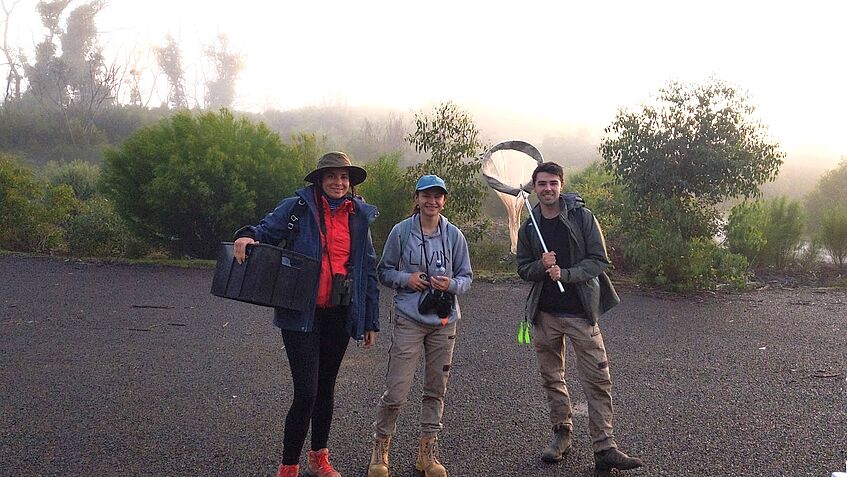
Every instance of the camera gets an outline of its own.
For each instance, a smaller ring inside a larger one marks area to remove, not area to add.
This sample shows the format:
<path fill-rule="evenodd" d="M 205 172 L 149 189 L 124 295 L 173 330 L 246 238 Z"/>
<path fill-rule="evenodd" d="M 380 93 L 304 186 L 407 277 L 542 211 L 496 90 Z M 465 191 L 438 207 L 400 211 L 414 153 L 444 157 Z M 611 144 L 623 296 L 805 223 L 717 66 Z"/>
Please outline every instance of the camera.
<path fill-rule="evenodd" d="M 330 306 L 346 306 L 350 304 L 352 295 L 352 280 L 345 275 L 339 274 L 333 274 L 331 283 L 330 302 Z"/>
<path fill-rule="evenodd" d="M 445 291 L 433 289 L 427 292 L 420 301 L 418 311 L 422 314 L 435 314 L 440 318 L 445 318 L 449 316 L 452 310 L 454 302 L 454 294 Z"/>

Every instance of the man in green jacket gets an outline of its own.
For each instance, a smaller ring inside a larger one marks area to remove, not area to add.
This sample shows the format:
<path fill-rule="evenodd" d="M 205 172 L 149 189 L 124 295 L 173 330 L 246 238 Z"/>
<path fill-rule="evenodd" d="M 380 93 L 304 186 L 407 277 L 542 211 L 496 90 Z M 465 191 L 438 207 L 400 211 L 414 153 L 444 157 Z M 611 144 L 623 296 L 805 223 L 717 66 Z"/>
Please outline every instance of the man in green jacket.
<path fill-rule="evenodd" d="M 616 448 L 613 432 L 612 382 L 604 344 L 598 323 L 600 315 L 618 303 L 619 299 L 605 273 L 609 263 L 604 238 L 597 220 L 577 194 L 562 194 L 563 170 L 557 163 L 545 162 L 533 171 L 533 188 L 540 201 L 532 212 L 548 250 L 544 252 L 531 217 L 519 230 L 517 250 L 518 272 L 522 279 L 533 283 L 526 305 L 526 319 L 533 323 L 535 348 L 553 428 L 553 436 L 548 446 L 543 449 L 541 457 L 544 462 L 559 462 L 570 452 L 572 437 L 572 407 L 565 379 L 565 336 L 570 339 L 575 353 L 578 373 L 586 395 L 596 472 L 601 475 L 612 469 L 626 470 L 640 467 L 643 461 L 628 456 Z"/>

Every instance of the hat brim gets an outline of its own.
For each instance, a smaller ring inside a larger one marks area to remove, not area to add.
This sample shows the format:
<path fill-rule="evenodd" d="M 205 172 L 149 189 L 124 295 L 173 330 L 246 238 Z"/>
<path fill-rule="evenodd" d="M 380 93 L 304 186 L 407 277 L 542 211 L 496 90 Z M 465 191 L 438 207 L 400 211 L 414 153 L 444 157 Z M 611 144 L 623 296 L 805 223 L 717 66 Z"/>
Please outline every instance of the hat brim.
<path fill-rule="evenodd" d="M 357 166 L 342 166 L 348 170 L 351 187 L 360 184 L 366 180 L 367 174 L 366 170 Z M 304 181 L 314 184 L 318 184 L 320 182 L 322 173 L 325 169 L 335 169 L 339 167 L 329 166 L 316 169 L 305 176 Z"/>

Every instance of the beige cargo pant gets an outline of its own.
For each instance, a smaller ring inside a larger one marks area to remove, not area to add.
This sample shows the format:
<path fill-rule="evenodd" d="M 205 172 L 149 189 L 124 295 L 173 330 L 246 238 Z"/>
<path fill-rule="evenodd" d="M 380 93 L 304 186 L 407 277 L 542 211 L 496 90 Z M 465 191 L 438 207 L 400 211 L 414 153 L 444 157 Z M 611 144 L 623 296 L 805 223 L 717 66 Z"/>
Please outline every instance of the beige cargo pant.
<path fill-rule="evenodd" d="M 586 396 L 589 419 L 589 427 L 594 453 L 599 451 L 616 446 L 613 434 L 613 408 L 611 392 L 612 385 L 607 357 L 599 326 L 593 325 L 585 318 L 554 315 L 539 311 L 536 317 L 533 340 L 550 416 L 550 420 L 553 426 L 564 425 L 572 429 L 572 406 L 565 379 L 566 353 L 565 336 L 571 340 L 576 360 L 576 369 Z"/>
<path fill-rule="evenodd" d="M 396 423 L 400 410 L 407 401 L 407 397 L 413 383 L 416 369 L 422 350 L 425 360 L 422 403 L 420 416 L 421 436 L 435 436 L 441 430 L 445 396 L 454 347 L 457 327 L 455 322 L 446 326 L 429 327 L 402 316 L 397 316 L 393 328 L 386 379 L 386 389 L 379 401 L 374 428 L 376 437 L 384 437 L 394 435 L 396 428 Z"/>

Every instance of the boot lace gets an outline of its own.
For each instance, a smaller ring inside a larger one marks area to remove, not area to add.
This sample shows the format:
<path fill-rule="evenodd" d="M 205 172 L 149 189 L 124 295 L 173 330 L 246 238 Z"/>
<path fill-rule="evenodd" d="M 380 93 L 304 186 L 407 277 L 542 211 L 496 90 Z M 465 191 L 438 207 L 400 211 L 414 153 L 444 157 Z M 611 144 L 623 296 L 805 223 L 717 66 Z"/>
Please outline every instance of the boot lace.
<path fill-rule="evenodd" d="M 424 452 L 428 457 L 431 462 L 440 464 L 440 461 L 438 453 L 438 447 L 437 440 L 433 439 L 425 444 Z"/>
<path fill-rule="evenodd" d="M 336 471 L 331 464 L 328 457 L 328 453 L 324 452 L 325 453 L 315 453 L 315 460 L 314 464 L 317 469 L 324 473 L 331 474 L 336 472 Z"/>
<path fill-rule="evenodd" d="M 380 459 L 383 464 L 387 464 L 387 454 L 388 440 L 377 439 L 377 449 Z"/>

